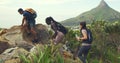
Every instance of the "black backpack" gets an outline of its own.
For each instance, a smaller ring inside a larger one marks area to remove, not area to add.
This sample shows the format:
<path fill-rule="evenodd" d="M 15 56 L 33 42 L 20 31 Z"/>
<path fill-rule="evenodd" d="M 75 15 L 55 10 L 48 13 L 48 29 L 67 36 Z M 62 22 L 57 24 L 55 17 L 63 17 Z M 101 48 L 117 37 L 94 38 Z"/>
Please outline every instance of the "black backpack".
<path fill-rule="evenodd" d="M 90 29 L 87 29 L 87 30 L 88 42 L 92 43 L 93 39 L 92 33 Z"/>
<path fill-rule="evenodd" d="M 68 30 L 61 24 L 57 22 L 55 23 L 56 25 L 58 30 L 65 34 L 67 34 Z"/>

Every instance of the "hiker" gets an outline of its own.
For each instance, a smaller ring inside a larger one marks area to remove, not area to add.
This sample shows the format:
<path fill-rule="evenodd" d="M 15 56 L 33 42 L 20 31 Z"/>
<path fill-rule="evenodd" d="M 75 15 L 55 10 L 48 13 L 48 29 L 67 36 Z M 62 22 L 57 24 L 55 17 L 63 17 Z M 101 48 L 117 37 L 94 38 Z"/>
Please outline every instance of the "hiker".
<path fill-rule="evenodd" d="M 26 32 L 27 30 L 28 35 L 32 34 L 34 38 L 33 38 L 32 42 L 34 43 L 38 41 L 37 36 L 35 29 L 35 18 L 37 17 L 32 15 L 36 15 L 31 13 L 32 12 L 31 9 L 32 11 L 31 7 L 29 12 L 28 10 L 30 9 L 23 10 L 22 8 L 19 8 L 18 11 L 22 16 L 23 14 L 22 25 L 21 23 L 22 28 L 25 28 Z"/>
<path fill-rule="evenodd" d="M 90 30 L 88 28 L 87 30 L 86 23 L 87 22 L 80 22 L 80 31 L 82 35 L 82 37 L 79 37 L 79 36 L 75 38 L 79 41 L 81 40 L 82 42 L 81 47 L 80 47 L 78 52 L 78 56 L 83 63 L 86 63 L 87 55 L 91 47 L 92 39 L 92 34 Z"/>
<path fill-rule="evenodd" d="M 53 36 L 52 37 L 53 41 L 55 45 L 62 41 L 64 37 L 64 36 L 67 32 L 66 28 L 64 26 L 57 22 L 51 17 L 47 17 L 46 20 L 47 25 L 51 25 L 51 27 L 54 32 Z"/>

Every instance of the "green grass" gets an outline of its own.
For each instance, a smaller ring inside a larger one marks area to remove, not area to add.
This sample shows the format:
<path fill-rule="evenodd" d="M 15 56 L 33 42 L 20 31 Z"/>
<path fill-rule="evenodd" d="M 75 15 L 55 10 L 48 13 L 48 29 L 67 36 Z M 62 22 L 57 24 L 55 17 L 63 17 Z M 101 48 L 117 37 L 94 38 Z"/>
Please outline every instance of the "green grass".
<path fill-rule="evenodd" d="M 53 48 L 56 50 L 52 50 L 52 46 L 46 46 L 48 45 L 44 46 L 44 50 L 41 50 L 38 46 L 37 49 L 37 53 L 34 52 L 29 55 L 30 56 L 26 56 L 22 54 L 21 53 L 20 58 L 22 63 L 55 63 L 53 62 L 58 63 L 64 63 L 64 60 L 58 51 L 58 49 Z M 54 45 L 53 47 L 55 47 Z M 57 48 L 57 47 L 56 46 L 56 48 Z M 57 52 L 56 53 L 56 51 L 57 51 Z"/>

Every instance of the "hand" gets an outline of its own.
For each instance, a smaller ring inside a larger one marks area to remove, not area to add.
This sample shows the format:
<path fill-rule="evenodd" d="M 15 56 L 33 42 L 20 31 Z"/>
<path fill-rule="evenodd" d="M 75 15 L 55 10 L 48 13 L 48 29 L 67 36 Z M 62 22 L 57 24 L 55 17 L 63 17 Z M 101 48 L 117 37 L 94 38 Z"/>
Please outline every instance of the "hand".
<path fill-rule="evenodd" d="M 77 40 L 80 41 L 80 37 L 76 37 Z"/>

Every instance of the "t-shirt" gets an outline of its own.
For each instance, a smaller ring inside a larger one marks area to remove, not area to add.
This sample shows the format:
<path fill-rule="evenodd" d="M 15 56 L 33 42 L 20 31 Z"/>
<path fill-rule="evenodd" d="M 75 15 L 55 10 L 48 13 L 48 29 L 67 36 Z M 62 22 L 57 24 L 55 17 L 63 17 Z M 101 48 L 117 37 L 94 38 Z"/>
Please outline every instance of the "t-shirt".
<path fill-rule="evenodd" d="M 30 13 L 26 11 L 24 11 L 23 14 L 24 17 L 26 17 L 26 20 L 29 22 L 34 20 L 34 19 L 31 14 L 32 13 Z"/>

